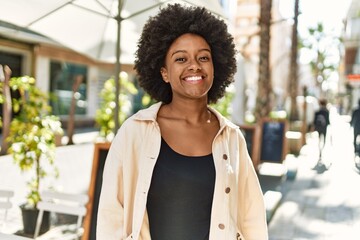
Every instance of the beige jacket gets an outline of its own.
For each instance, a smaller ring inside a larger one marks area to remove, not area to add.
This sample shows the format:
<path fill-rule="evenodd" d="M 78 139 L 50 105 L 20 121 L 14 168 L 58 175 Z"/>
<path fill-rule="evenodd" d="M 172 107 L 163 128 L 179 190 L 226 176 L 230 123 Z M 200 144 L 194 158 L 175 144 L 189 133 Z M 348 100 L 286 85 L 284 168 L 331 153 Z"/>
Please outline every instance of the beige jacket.
<path fill-rule="evenodd" d="M 145 110 L 140 111 L 125 121 L 112 142 L 106 161 L 103 176 L 103 180 L 98 211 L 97 226 L 97 240 L 150 240 L 149 224 L 146 209 L 147 195 L 150 185 L 153 169 L 160 151 L 161 137 L 160 130 L 156 119 L 161 103 L 157 103 Z M 250 158 L 247 151 L 245 140 L 238 127 L 223 117 L 213 109 L 211 109 L 216 115 L 220 123 L 220 129 L 213 141 L 213 154 L 216 173 L 216 177 L 211 217 L 210 234 L 209 240 L 268 240 L 266 217 L 262 192 Z"/>

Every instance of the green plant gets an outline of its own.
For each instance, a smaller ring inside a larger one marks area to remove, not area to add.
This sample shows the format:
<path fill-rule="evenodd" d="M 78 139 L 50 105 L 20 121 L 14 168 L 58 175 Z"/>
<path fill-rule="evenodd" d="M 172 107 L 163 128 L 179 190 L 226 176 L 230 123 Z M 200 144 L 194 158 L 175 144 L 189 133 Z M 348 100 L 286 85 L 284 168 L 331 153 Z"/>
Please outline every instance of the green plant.
<path fill-rule="evenodd" d="M 308 35 L 303 38 L 299 43 L 300 49 L 307 51 L 307 56 L 310 56 L 309 63 L 316 85 L 320 91 L 320 97 L 325 97 L 325 92 L 331 92 L 332 81 L 333 83 L 337 77 L 338 73 L 337 73 L 339 65 L 339 47 L 341 43 L 341 39 L 337 36 L 329 32 L 325 31 L 324 25 L 322 23 L 318 23 L 315 27 L 308 28 Z"/>
<path fill-rule="evenodd" d="M 106 140 L 110 140 L 113 138 L 115 125 L 114 118 L 114 114 L 116 105 L 115 100 L 115 81 L 113 77 L 105 81 L 104 86 L 100 93 L 101 102 L 100 107 L 96 112 L 95 120 L 98 127 L 100 127 L 99 135 Z M 134 85 L 131 81 L 129 81 L 127 73 L 121 71 L 119 80 L 121 88 L 120 93 L 118 97 L 120 107 L 119 116 L 118 115 L 120 124 L 122 124 L 126 118 L 130 115 L 132 106 L 130 95 L 135 95 L 138 91 Z"/>
<path fill-rule="evenodd" d="M 225 95 L 214 104 L 211 104 L 211 106 L 219 112 L 225 117 L 230 118 L 232 113 L 231 103 L 234 97 L 235 93 L 235 89 L 233 85 L 230 85 L 226 90 Z"/>
<path fill-rule="evenodd" d="M 33 178 L 28 181 L 28 185 L 29 191 L 27 197 L 27 207 L 36 207 L 36 205 L 41 198 L 40 193 L 40 182 L 52 172 L 56 178 L 59 173 L 54 163 L 55 155 L 55 134 L 62 134 L 61 123 L 57 117 L 53 115 L 49 115 L 51 112 L 51 108 L 48 104 L 48 96 L 35 86 L 35 79 L 28 76 L 23 77 L 15 78 L 10 79 L 10 87 L 14 90 L 19 91 L 20 95 L 20 99 L 13 99 L 13 109 L 16 114 L 12 120 L 10 126 L 10 132 L 7 141 L 11 144 L 9 150 L 15 162 L 19 167 L 21 171 L 33 171 Z"/>

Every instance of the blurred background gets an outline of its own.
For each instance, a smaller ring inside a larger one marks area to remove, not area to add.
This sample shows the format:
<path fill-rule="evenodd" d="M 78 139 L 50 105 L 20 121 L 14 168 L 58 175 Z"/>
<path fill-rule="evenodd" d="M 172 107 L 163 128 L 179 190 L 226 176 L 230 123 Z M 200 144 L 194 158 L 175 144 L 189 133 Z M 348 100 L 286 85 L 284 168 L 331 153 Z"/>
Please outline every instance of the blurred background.
<path fill-rule="evenodd" d="M 360 0 L 188 0 L 180 1 L 158 0 L 52 0 L 0 0 L 0 111 L 1 123 L 0 190 L 12 190 L 13 205 L 9 211 L 0 215 L 7 223 L 0 226 L 0 232 L 32 238 L 33 234 L 25 232 L 19 205 L 27 201 L 38 201 L 41 189 L 50 188 L 62 192 L 88 194 L 92 205 L 93 185 L 102 170 L 98 170 L 97 162 L 105 161 L 104 155 L 97 155 L 98 143 L 110 143 L 114 135 L 125 119 L 154 102 L 138 85 L 133 66 L 136 45 L 145 21 L 166 4 L 178 2 L 189 5 L 204 6 L 226 22 L 236 44 L 238 70 L 224 97 L 212 106 L 239 126 L 243 132 L 264 194 L 267 209 L 270 240 L 320 239 L 341 239 L 358 240 L 360 235 L 360 192 L 356 189 L 360 179 L 360 161 L 353 142 L 352 114 L 360 98 Z M 315 112 L 320 109 L 319 100 L 325 100 L 330 114 L 330 123 L 323 150 L 319 149 L 320 138 L 313 128 Z M 39 239 L 66 239 L 69 225 L 73 226 L 74 221 L 57 217 L 50 231 Z M 50 155 L 50 162 L 41 163 L 41 183 L 26 182 L 35 175 L 36 162 L 29 152 L 36 152 L 41 144 L 42 148 L 38 160 Z M 263 148 L 267 143 L 270 148 L 270 155 L 278 155 L 277 159 L 268 159 Z M 49 168 L 54 165 L 59 166 L 55 172 Z M 54 173 L 57 177 L 47 178 Z M 34 133 L 35 128 L 42 131 Z M 48 140 L 43 143 L 44 135 Z"/>

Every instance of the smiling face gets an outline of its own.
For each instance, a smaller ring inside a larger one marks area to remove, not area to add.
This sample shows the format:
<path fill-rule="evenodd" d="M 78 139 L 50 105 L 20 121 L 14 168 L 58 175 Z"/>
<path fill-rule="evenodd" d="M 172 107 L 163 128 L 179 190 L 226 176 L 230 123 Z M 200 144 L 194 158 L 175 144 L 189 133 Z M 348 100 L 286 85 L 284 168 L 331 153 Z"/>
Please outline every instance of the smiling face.
<path fill-rule="evenodd" d="M 173 100 L 177 98 L 196 99 L 203 99 L 207 101 L 207 94 L 213 84 L 214 72 L 211 50 L 205 39 L 198 35 L 187 33 L 177 38 L 171 45 L 167 53 L 165 61 L 165 66 L 161 68 L 161 73 L 163 80 L 171 85 L 173 96 Z"/>

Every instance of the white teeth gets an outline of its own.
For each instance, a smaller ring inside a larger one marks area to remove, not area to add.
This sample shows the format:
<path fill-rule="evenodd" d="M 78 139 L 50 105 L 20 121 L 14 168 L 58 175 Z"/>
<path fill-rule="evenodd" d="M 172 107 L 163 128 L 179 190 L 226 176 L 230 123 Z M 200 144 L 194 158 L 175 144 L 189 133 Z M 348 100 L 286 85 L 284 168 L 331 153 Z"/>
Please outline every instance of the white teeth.
<path fill-rule="evenodd" d="M 184 79 L 187 81 L 198 81 L 202 79 L 202 77 L 200 76 L 191 76 L 193 77 L 188 77 Z"/>

